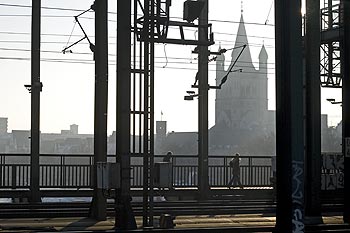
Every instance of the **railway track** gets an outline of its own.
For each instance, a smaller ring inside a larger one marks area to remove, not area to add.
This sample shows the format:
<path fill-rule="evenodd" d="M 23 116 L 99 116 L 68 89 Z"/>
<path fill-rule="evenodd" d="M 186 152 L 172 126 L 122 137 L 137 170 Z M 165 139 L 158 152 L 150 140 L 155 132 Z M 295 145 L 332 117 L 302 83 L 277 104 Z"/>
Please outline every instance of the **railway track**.
<path fill-rule="evenodd" d="M 154 215 L 158 216 L 163 213 L 168 213 L 175 216 L 198 215 L 216 215 L 262 214 L 265 216 L 274 216 L 276 205 L 269 200 L 212 200 L 203 202 L 193 201 L 178 201 L 156 202 L 154 206 Z M 35 217 L 42 218 L 69 217 L 88 217 L 89 213 L 90 203 L 86 202 L 73 202 L 71 203 L 47 203 L 35 204 L 13 203 L 4 203 L 0 204 L 0 218 L 4 219 L 17 218 L 31 218 Z M 201 227 L 200 232 L 209 232 L 212 233 L 219 232 L 223 233 L 228 232 L 272 232 L 274 228 L 273 224 L 268 226 L 246 226 L 246 225 L 231 227 Z M 310 233 L 314 233 L 318 232 L 322 233 L 330 232 L 334 233 L 339 232 L 350 232 L 350 225 L 346 224 L 315 224 L 306 226 L 305 232 Z M 136 216 L 142 216 L 142 202 L 136 202 L 132 204 L 134 212 Z M 199 232 L 197 229 L 176 228 L 174 229 L 167 229 L 166 232 Z M 114 216 L 114 203 L 108 202 L 107 215 Z M 112 230 L 99 230 L 94 231 L 90 230 L 76 231 L 79 232 L 116 232 Z M 152 232 L 165 232 L 161 229 L 153 229 Z M 142 230 L 138 230 L 135 232 L 142 232 Z M 129 232 L 127 231 L 117 231 L 120 232 Z"/>
<path fill-rule="evenodd" d="M 220 201 L 217 200 L 213 201 L 206 201 L 202 202 L 194 201 L 176 201 L 154 202 L 154 214 L 157 216 L 164 213 L 175 215 L 207 215 L 244 214 L 253 213 L 274 214 L 275 210 L 275 204 L 270 201 L 247 201 L 226 201 L 228 200 Z M 43 217 L 86 217 L 89 215 L 90 203 L 86 202 L 74 202 L 70 203 L 43 203 L 37 204 L 15 203 L 4 203 L 0 204 L 0 218 Z M 134 214 L 137 216 L 142 216 L 143 211 L 142 206 L 142 202 L 132 203 Z M 114 216 L 114 203 L 108 203 L 107 208 L 107 216 Z"/>
<path fill-rule="evenodd" d="M 274 216 L 276 207 L 275 203 L 270 200 L 212 200 L 208 201 L 176 201 L 154 202 L 154 212 L 155 216 L 159 216 L 165 212 L 174 216 L 199 215 L 223 215 L 256 214 L 262 214 L 265 216 Z M 43 218 L 72 217 L 89 217 L 90 202 L 72 202 L 70 203 L 43 203 L 37 204 L 15 203 L 0 203 L 0 218 L 4 219 L 19 218 L 34 218 L 32 217 Z M 200 228 L 200 232 L 272 232 L 274 226 L 247 226 L 243 227 L 224 227 L 216 228 L 206 227 Z M 312 225 L 307 225 L 305 232 L 309 233 L 324 232 L 350 232 L 350 226 L 346 224 L 316 224 Z M 143 212 L 142 206 L 142 202 L 132 202 L 134 214 L 141 217 Z M 323 210 L 334 211 L 338 211 L 342 207 L 338 204 L 334 206 L 327 204 L 323 206 Z M 114 216 L 114 202 L 109 202 L 107 206 L 107 216 Z M 179 229 L 167 229 L 167 232 L 198 232 L 198 229 Z M 154 229 L 153 232 L 165 232 L 162 230 L 158 229 Z M 105 232 L 115 232 L 106 230 Z M 83 231 L 86 232 L 95 232 L 93 231 Z"/>
<path fill-rule="evenodd" d="M 273 215 L 275 212 L 276 204 L 270 200 L 212 200 L 208 201 L 174 201 L 154 202 L 154 213 L 157 217 L 161 214 L 166 213 L 177 216 L 180 215 L 216 215 L 239 214 L 268 214 Z M 0 218 L 29 217 L 85 217 L 89 216 L 89 211 L 91 203 L 87 202 L 72 202 L 68 203 L 42 203 L 38 204 L 20 203 L 0 203 Z M 330 204 L 326 204 L 322 205 L 323 212 L 341 212 L 342 208 L 342 204 L 338 203 Z M 142 202 L 134 202 L 132 203 L 134 214 L 137 216 L 142 216 L 143 211 L 142 206 Z M 114 216 L 114 203 L 109 202 L 107 206 L 107 216 Z"/>

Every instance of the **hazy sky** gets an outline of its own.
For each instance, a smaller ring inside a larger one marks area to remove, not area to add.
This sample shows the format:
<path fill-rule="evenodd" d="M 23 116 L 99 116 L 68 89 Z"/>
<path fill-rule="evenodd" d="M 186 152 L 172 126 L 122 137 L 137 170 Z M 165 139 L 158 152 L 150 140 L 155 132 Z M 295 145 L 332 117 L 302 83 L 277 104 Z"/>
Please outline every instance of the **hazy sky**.
<path fill-rule="evenodd" d="M 70 38 L 74 23 L 74 18 L 79 12 L 65 9 L 87 10 L 94 1 L 80 0 L 42 0 L 42 7 L 63 8 L 59 10 L 42 9 L 41 80 L 44 86 L 41 95 L 41 131 L 46 133 L 51 132 L 58 132 L 62 129 L 68 129 L 70 124 L 79 124 L 79 133 L 93 133 L 94 93 L 94 69 L 93 58 L 86 41 L 72 48 L 74 54 L 65 54 L 59 53 L 65 46 L 84 37 L 77 24 Z M 25 0 L 0 0 L 0 65 L 1 69 L 0 84 L 0 117 L 9 117 L 9 130 L 30 128 L 30 95 L 23 84 L 30 84 L 30 53 L 31 7 L 31 1 Z M 197 131 L 197 111 L 198 101 L 183 101 L 187 90 L 191 90 L 191 85 L 194 81 L 197 67 L 196 55 L 190 54 L 195 46 L 165 45 L 161 44 L 156 46 L 155 95 L 155 119 L 160 120 L 163 111 L 163 120 L 168 120 L 168 131 Z M 257 62 L 261 45 L 265 44 L 269 57 L 268 73 L 269 83 L 269 109 L 275 109 L 274 77 L 275 79 L 274 52 L 274 18 L 273 6 L 269 14 L 272 0 L 243 0 L 243 13 L 253 62 Z M 241 0 L 211 0 L 209 7 L 209 18 L 212 24 L 216 43 L 209 49 L 217 51 L 219 44 L 224 48 L 233 48 L 241 12 Z M 116 13 L 116 1 L 109 0 L 109 37 L 109 88 L 108 131 L 109 135 L 115 129 L 116 77 Z M 322 91 L 322 113 L 329 113 L 329 123 L 336 124 L 341 118 L 341 106 L 328 104 L 326 98 L 341 99 L 340 90 L 332 90 Z M 94 43 L 94 13 L 88 13 L 80 21 Z M 182 10 L 183 0 L 172 0 L 171 17 L 182 17 Z M 210 90 L 209 125 L 213 125 L 215 121 L 214 107 L 215 99 L 215 90 Z M 209 64 L 210 71 L 209 76 L 210 84 L 215 84 L 215 61 Z M 229 51 L 226 55 L 226 61 L 231 60 Z M 5 6 L 7 3 L 19 6 Z"/>

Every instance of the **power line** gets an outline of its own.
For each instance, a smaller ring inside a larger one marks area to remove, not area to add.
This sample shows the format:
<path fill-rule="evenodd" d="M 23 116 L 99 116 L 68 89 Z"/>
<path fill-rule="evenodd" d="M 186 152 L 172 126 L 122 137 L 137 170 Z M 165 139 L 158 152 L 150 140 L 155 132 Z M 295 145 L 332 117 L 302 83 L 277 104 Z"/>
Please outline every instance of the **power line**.
<path fill-rule="evenodd" d="M 92 60 L 76 59 L 62 59 L 44 58 L 39 59 L 43 62 L 53 62 L 62 63 L 81 64 L 88 64 L 92 65 L 95 64 Z M 196 71 L 198 70 L 197 68 L 183 67 L 172 67 L 166 66 L 168 67 L 160 66 L 155 66 L 156 68 L 165 69 L 171 69 L 190 70 Z M 30 58 L 16 57 L 0 57 L 0 60 L 13 60 L 24 61 L 28 61 L 32 60 Z M 264 72 L 260 72 L 258 71 L 254 72 L 244 71 L 244 68 L 242 72 L 242 73 L 261 74 L 265 74 Z M 116 65 L 116 63 L 115 61 L 111 61 L 110 63 L 109 61 L 109 65 Z M 215 71 L 217 70 L 211 69 L 208 70 L 211 71 Z M 276 74 L 274 73 L 266 73 L 269 74 Z"/>
<path fill-rule="evenodd" d="M 255 23 L 257 22 L 244 22 L 244 24 L 262 26 L 276 26 L 273 24 L 257 23 Z M 218 20 L 212 19 L 214 20 L 209 20 L 210 22 L 214 22 L 229 23 L 241 23 L 237 21 L 234 21 L 222 20 Z"/>
<path fill-rule="evenodd" d="M 0 34 L 11 35 L 31 35 L 31 33 L 29 32 L 15 32 L 5 31 L 1 32 L 0 30 Z M 64 37 L 68 37 L 71 35 L 65 34 L 49 33 L 41 33 L 41 36 L 51 36 Z M 70 36 L 75 37 L 80 37 L 83 35 L 77 35 L 73 34 Z M 116 39 L 116 37 L 114 36 L 110 36 L 107 38 Z M 94 36 L 89 36 L 92 38 L 94 38 Z"/>
<path fill-rule="evenodd" d="M 228 35 L 231 36 L 248 37 L 264 39 L 269 39 L 274 40 L 274 38 L 272 37 L 256 36 L 252 35 L 246 36 L 248 35 L 243 35 L 230 33 L 218 32 L 214 32 L 214 34 Z M 0 30 L 0 34 L 17 35 L 30 35 L 30 33 L 28 32 L 19 32 L 3 31 L 1 32 Z M 43 33 L 40 35 L 45 36 L 51 36 L 64 37 L 68 37 L 71 35 L 66 34 L 48 33 Z M 216 42 L 231 42 L 232 45 L 233 41 L 223 40 L 216 40 Z M 81 35 L 73 34 L 72 37 L 81 37 Z M 109 36 L 109 38 L 113 39 L 117 39 L 116 38 L 115 36 Z M 262 46 L 264 44 L 257 44 Z M 92 38 L 95 36 L 91 36 Z M 269 45 L 267 46 L 271 46 L 273 45 Z M 265 43 L 264 45 L 266 45 Z"/>
<path fill-rule="evenodd" d="M 67 15 L 41 15 L 41 17 L 46 18 L 73 18 L 73 16 Z M 29 14 L 7 14 L 3 15 L 0 15 L 0 17 L 30 17 L 33 15 Z M 81 17 L 80 18 L 89 19 L 93 19 L 95 18 L 89 17 Z"/>
<path fill-rule="evenodd" d="M 230 35 L 234 36 L 243 37 L 251 37 L 255 38 L 268 39 L 274 40 L 276 38 L 272 37 L 260 36 L 248 35 L 244 35 L 231 33 L 219 32 L 213 31 L 214 34 Z"/>
<path fill-rule="evenodd" d="M 274 48 L 274 46 L 272 45 L 267 44 L 251 43 L 247 43 L 247 46 L 252 47 L 261 47 L 263 45 L 267 48 Z M 219 42 L 226 42 L 225 45 L 232 45 L 232 41 L 226 40 L 216 40 Z"/>
<path fill-rule="evenodd" d="M 7 43 L 24 44 L 28 44 L 32 43 L 30 41 L 18 40 L 0 40 L 0 43 Z M 61 44 L 65 45 L 66 43 L 67 42 L 59 41 L 41 41 L 42 44 L 55 44 L 59 45 Z M 85 45 L 89 45 L 88 43 L 84 42 L 83 42 L 79 44 Z M 108 44 L 114 45 L 117 43 L 113 42 L 109 42 Z"/>
<path fill-rule="evenodd" d="M 65 11 L 82 12 L 86 10 L 78 9 L 69 8 L 53 7 L 48 7 L 42 6 L 41 9 L 50 10 L 58 10 Z M 30 8 L 33 6 L 29 5 L 13 4 L 8 4 L 0 3 L 0 6 L 9 7 L 13 7 L 26 8 Z M 114 12 L 107 12 L 111 14 L 117 14 Z"/>
<path fill-rule="evenodd" d="M 193 64 L 198 64 L 191 61 L 193 60 L 192 58 L 172 57 L 165 57 L 157 56 L 154 58 L 159 59 L 179 60 L 184 60 L 184 62 L 169 62 L 168 60 L 169 63 L 188 64 L 188 65 Z M 29 52 L 31 52 L 31 50 L 30 49 L 12 48 L 4 48 L 0 47 L 0 50 L 9 51 Z M 275 65 L 275 63 L 267 63 L 253 62 L 241 61 L 237 61 L 238 64 L 262 64 Z M 62 54 L 62 52 L 61 51 L 47 50 L 41 50 L 41 52 L 46 53 Z M 92 53 L 84 52 L 74 52 L 73 55 L 92 55 Z M 231 64 L 231 61 L 225 61 L 225 64 Z M 107 54 L 110 56 L 116 56 L 116 54 Z M 212 66 L 217 64 L 210 63 L 209 65 Z M 162 63 L 159 61 L 157 61 L 157 63 Z M 245 67 L 251 67 L 249 66 L 242 66 Z M 165 63 L 166 61 L 162 62 Z"/>
<path fill-rule="evenodd" d="M 66 15 L 41 15 L 42 18 L 74 18 L 74 16 Z M 14 14 L 10 15 L 6 14 L 8 15 L 0 15 L 0 17 L 30 17 L 33 15 L 27 14 Z M 90 17 L 81 16 L 78 18 L 83 19 L 94 20 L 94 18 Z M 117 22 L 116 20 L 108 19 L 108 22 L 118 23 Z"/>
<path fill-rule="evenodd" d="M 27 52 L 31 52 L 31 50 L 29 49 L 12 48 L 0 48 L 0 50 L 11 51 Z M 39 52 L 47 53 L 62 54 L 62 51 L 46 50 L 42 50 Z M 70 54 L 83 55 L 93 55 L 93 54 L 91 51 L 90 53 L 86 52 L 74 52 Z M 116 54 L 107 54 L 110 56 L 116 56 Z"/>
<path fill-rule="evenodd" d="M 0 40 L 0 43 L 6 43 L 27 44 L 31 43 L 30 41 L 22 40 Z M 268 48 L 274 48 L 274 46 L 270 45 L 254 43 L 248 43 L 247 45 L 250 47 L 260 47 L 263 45 Z M 56 44 L 60 45 L 61 44 L 65 45 L 67 43 L 63 41 L 41 41 L 42 44 Z M 233 42 L 226 40 L 217 40 L 215 41 L 219 43 L 222 42 L 227 42 L 221 44 L 228 45 L 232 45 L 233 43 Z M 108 44 L 112 45 L 116 45 L 116 42 L 109 42 Z M 83 42 L 80 44 L 89 44 Z M 116 37 L 111 37 L 114 38 Z"/>
<path fill-rule="evenodd" d="M 239 24 L 241 22 L 239 21 L 224 20 L 216 19 L 209 19 L 209 22 L 227 23 Z M 254 25 L 261 26 L 276 26 L 273 24 L 258 23 L 256 22 L 244 22 L 244 24 Z M 184 20 L 180 17 L 170 17 L 173 19 L 179 19 Z"/>
<path fill-rule="evenodd" d="M 214 34 L 223 35 L 235 36 L 242 37 L 260 38 L 261 39 L 273 40 L 276 39 L 272 37 L 262 36 L 248 35 L 250 36 L 231 33 L 221 32 L 213 31 Z M 54 18 L 73 18 L 73 16 L 68 16 L 48 15 L 44 15 L 41 17 Z M 0 17 L 31 17 L 31 15 L 0 15 Z M 186 28 L 182 30 L 195 32 L 197 30 L 192 29 L 188 29 Z M 79 18 L 85 19 L 94 20 L 94 18 L 88 17 L 81 17 Z M 110 22 L 116 23 L 118 21 L 109 19 L 107 20 Z"/>
<path fill-rule="evenodd" d="M 51 10 L 73 11 L 76 12 L 82 12 L 85 10 L 79 9 L 68 8 L 54 7 L 44 7 L 43 5 L 42 9 Z M 212 19 L 208 21 L 210 22 L 227 23 L 232 23 L 237 24 L 241 23 L 238 21 L 224 20 L 216 19 Z M 18 7 L 27 8 L 31 8 L 31 6 L 29 5 L 11 4 L 0 4 L 0 6 L 11 7 Z M 245 22 L 243 23 L 248 25 L 267 26 L 274 26 L 274 24 L 261 23 L 253 22 Z M 179 19 L 184 20 L 180 17 L 171 17 L 171 19 Z M 115 12 L 107 12 L 110 14 L 118 14 Z"/>

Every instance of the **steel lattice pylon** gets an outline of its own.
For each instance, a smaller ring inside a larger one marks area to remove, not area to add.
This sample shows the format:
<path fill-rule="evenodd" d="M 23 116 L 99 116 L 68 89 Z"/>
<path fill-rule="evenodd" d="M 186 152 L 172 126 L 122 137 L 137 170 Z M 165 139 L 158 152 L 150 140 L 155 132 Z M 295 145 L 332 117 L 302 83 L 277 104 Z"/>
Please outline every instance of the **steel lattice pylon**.
<path fill-rule="evenodd" d="M 210 24 L 203 24 L 197 25 L 191 22 L 179 22 L 170 20 L 169 13 L 171 0 L 135 0 L 131 2 L 125 1 L 118 1 L 118 9 L 117 58 L 117 161 L 121 163 L 121 187 L 116 194 L 116 226 L 122 228 L 132 227 L 134 221 L 128 222 L 133 217 L 130 202 L 130 184 L 133 178 L 130 169 L 130 155 L 139 157 L 138 163 L 142 164 L 143 174 L 143 227 L 153 227 L 153 197 L 154 189 L 153 185 L 154 145 L 154 57 L 155 43 L 163 43 L 185 45 L 197 45 L 208 46 L 214 43 Z M 191 39 L 185 38 L 184 31 L 186 27 L 194 28 L 200 31 L 203 36 L 198 39 Z M 180 38 L 168 38 L 168 30 L 171 26 L 178 30 Z M 189 1 L 191 5 L 199 3 L 203 5 L 207 0 L 200 1 Z"/>
<path fill-rule="evenodd" d="M 339 0 L 328 0 L 324 2 L 324 8 L 321 9 L 321 54 L 320 69 L 321 87 L 342 88 L 342 81 L 343 77 L 341 64 L 342 44 L 341 42 L 342 38 L 342 33 L 341 29 L 342 25 L 342 8 Z"/>

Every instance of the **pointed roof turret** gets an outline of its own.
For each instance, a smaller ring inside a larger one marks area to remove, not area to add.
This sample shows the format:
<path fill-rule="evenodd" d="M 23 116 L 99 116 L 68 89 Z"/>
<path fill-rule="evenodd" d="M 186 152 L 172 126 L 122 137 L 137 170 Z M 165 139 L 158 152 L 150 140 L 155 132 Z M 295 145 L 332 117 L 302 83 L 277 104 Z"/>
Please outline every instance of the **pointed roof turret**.
<path fill-rule="evenodd" d="M 267 60 L 268 59 L 268 55 L 266 50 L 264 44 L 263 44 L 259 54 L 259 60 Z"/>
<path fill-rule="evenodd" d="M 254 68 L 252 61 L 250 50 L 248 44 L 248 40 L 245 27 L 243 18 L 243 14 L 241 14 L 240 22 L 239 25 L 235 42 L 235 46 L 233 47 L 238 47 L 240 46 L 247 45 L 240 57 L 239 60 L 239 61 L 244 62 L 244 65 L 241 64 L 243 63 L 238 63 L 237 66 L 251 67 Z M 240 48 L 236 49 L 233 49 L 231 56 L 232 60 L 232 62 L 234 62 L 241 50 Z"/>
<path fill-rule="evenodd" d="M 219 45 L 218 52 L 222 52 L 221 53 L 220 55 L 217 55 L 217 59 L 215 60 L 220 61 L 224 61 L 225 59 L 224 52 L 222 51 L 221 42 Z"/>

